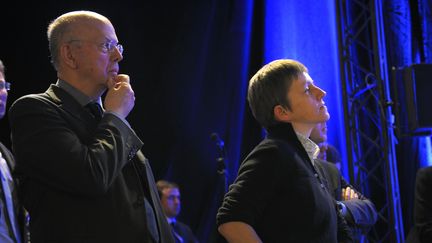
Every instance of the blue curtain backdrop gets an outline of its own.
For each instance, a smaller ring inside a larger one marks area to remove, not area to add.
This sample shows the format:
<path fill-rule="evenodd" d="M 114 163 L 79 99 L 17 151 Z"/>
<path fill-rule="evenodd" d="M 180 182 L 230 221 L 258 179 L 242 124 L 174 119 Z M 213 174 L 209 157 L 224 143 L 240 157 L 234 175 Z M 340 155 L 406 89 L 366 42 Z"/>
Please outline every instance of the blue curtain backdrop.
<path fill-rule="evenodd" d="M 275 59 L 286 58 L 297 59 L 308 67 L 311 76 L 315 83 L 327 92 L 325 99 L 331 117 L 328 123 L 328 141 L 337 147 L 341 153 L 343 160 L 341 168 L 346 179 L 348 176 L 348 171 L 346 155 L 342 100 L 337 39 L 337 30 L 335 10 L 336 1 L 320 1 L 306 0 L 302 1 L 288 0 L 265 0 L 265 31 L 264 36 L 265 40 L 264 57 L 264 62 L 267 63 Z"/>

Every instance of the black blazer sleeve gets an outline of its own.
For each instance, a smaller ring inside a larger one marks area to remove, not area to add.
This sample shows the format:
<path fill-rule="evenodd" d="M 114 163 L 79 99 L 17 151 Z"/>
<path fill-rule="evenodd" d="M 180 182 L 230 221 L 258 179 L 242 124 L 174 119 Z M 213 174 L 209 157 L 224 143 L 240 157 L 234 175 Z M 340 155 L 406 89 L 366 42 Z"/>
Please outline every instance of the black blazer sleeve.
<path fill-rule="evenodd" d="M 217 216 L 217 225 L 233 221 L 241 221 L 254 227 L 258 219 L 262 217 L 264 208 L 265 208 L 269 198 L 272 198 L 276 184 L 280 177 L 279 171 L 283 171 L 280 166 L 281 159 L 275 146 L 267 146 L 259 150 L 258 155 L 246 159 L 242 164 L 240 168 L 235 182 L 230 186 L 229 191 L 226 195 L 222 205 L 219 209 Z"/>

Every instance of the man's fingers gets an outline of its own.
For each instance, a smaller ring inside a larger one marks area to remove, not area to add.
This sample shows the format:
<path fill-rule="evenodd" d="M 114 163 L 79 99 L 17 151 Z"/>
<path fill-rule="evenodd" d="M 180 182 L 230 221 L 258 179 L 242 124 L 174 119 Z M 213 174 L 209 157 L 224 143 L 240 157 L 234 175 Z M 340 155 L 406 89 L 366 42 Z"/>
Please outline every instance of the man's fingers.
<path fill-rule="evenodd" d="M 355 190 L 349 187 L 345 188 L 343 188 L 342 191 L 342 200 L 345 200 L 358 199 L 358 195 L 355 191 Z"/>
<path fill-rule="evenodd" d="M 350 196 L 349 199 L 358 199 L 358 195 L 355 191 L 354 189 L 350 188 L 349 187 L 350 192 Z"/>
<path fill-rule="evenodd" d="M 353 191 L 350 187 L 349 190 L 349 199 L 353 199 L 354 197 L 354 192 L 355 194 L 354 189 Z"/>
<path fill-rule="evenodd" d="M 130 83 L 130 79 L 129 75 L 124 74 L 120 74 L 118 75 L 116 76 L 118 77 L 115 77 L 117 83 L 126 82 L 126 83 Z"/>
<path fill-rule="evenodd" d="M 130 79 L 129 75 L 124 74 L 120 74 L 114 77 L 111 77 L 109 78 L 107 83 L 108 89 L 117 89 L 119 88 L 119 84 L 124 83 L 130 84 Z"/>

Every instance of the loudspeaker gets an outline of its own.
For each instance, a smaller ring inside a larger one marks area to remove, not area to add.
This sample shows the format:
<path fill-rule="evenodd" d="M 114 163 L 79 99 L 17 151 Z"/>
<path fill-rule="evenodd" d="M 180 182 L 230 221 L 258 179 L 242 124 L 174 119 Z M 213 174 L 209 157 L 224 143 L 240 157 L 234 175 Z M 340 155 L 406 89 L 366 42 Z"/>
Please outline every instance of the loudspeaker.
<path fill-rule="evenodd" d="M 392 90 L 391 94 L 394 105 L 393 110 L 395 115 L 396 133 L 398 135 L 430 135 L 432 132 L 432 110 L 430 110 L 432 105 L 432 64 L 414 64 L 407 67 L 400 69 L 393 68 L 392 73 L 393 78 L 391 86 Z"/>

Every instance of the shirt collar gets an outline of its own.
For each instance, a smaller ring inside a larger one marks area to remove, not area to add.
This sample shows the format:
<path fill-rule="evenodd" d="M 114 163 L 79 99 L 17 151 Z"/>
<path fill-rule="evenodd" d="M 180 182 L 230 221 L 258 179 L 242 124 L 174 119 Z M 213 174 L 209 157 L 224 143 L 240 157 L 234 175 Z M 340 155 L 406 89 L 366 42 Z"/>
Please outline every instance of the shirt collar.
<path fill-rule="evenodd" d="M 96 100 L 92 100 L 86 95 L 79 90 L 74 87 L 64 80 L 58 79 L 56 85 L 65 91 L 70 95 L 82 106 L 84 106 L 91 102 L 96 102 L 100 104 L 102 106 L 101 98 L 100 97 Z"/>
<path fill-rule="evenodd" d="M 313 141 L 301 134 L 300 133 L 296 132 L 296 134 L 299 140 L 305 149 L 313 165 L 314 163 L 314 161 L 317 157 L 320 151 L 319 146 L 313 142 Z"/>

